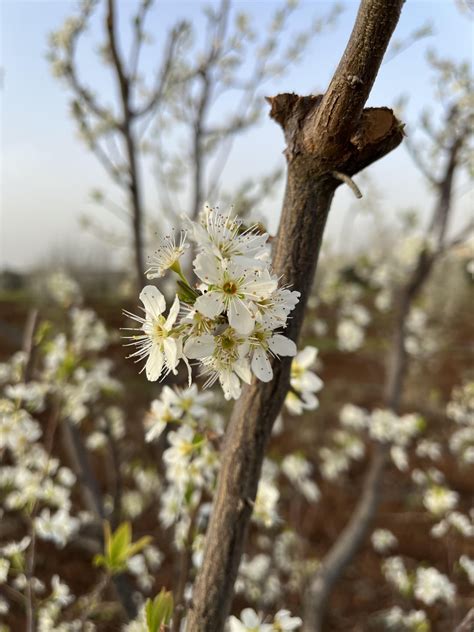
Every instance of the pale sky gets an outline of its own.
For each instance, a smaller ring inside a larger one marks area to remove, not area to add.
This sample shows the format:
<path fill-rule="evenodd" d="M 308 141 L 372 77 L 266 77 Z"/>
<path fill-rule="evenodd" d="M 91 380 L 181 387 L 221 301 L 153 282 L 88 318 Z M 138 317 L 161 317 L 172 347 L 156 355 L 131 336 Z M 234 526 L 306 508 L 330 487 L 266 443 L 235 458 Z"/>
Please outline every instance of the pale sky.
<path fill-rule="evenodd" d="M 79 227 L 79 217 L 85 212 L 93 212 L 104 227 L 115 228 L 118 221 L 105 210 L 98 210 L 89 203 L 89 192 L 96 187 L 111 188 L 102 167 L 77 138 L 74 124 L 68 115 L 68 94 L 58 80 L 51 77 L 45 57 L 47 34 L 60 26 L 76 4 L 71 1 L 1 0 L 1 65 L 4 74 L 1 95 L 1 158 L 0 267 L 28 268 L 39 262 L 67 253 L 75 259 L 100 256 L 103 260 L 114 259 L 113 251 Z M 426 49 L 433 48 L 440 54 L 457 60 L 472 59 L 472 22 L 460 14 L 451 0 L 407 0 L 396 35 L 399 40 L 430 20 L 435 34 L 419 42 L 383 65 L 368 104 L 391 106 L 403 92 L 409 95 L 408 121 L 413 124 L 422 109 L 433 104 L 433 79 L 425 60 Z M 306 53 L 303 61 L 286 76 L 265 86 L 264 94 L 295 91 L 301 95 L 324 90 L 347 41 L 358 5 L 356 0 L 345 1 L 345 9 L 336 27 L 317 37 Z M 402 147 L 368 170 L 385 198 L 384 209 L 393 214 L 398 208 L 416 207 L 425 213 L 432 202 L 422 180 Z M 224 172 L 224 182 L 231 185 L 283 162 L 283 139 L 280 129 L 266 117 L 264 122 L 239 140 Z M 144 66 L 152 69 L 169 25 L 184 17 L 199 25 L 202 1 L 158 2 L 147 28 L 154 33 L 156 43 L 143 55 Z M 340 188 L 332 208 L 328 230 L 331 239 L 340 241 L 342 220 L 349 206 L 356 208 L 351 193 Z M 292 22 L 293 28 L 298 29 L 330 8 L 331 2 L 315 0 L 302 2 Z M 256 2 L 234 2 L 234 6 L 248 10 L 254 17 L 254 25 L 263 24 L 277 3 L 271 0 Z M 90 50 L 83 57 L 83 76 L 91 86 L 102 86 L 102 71 Z M 275 201 L 262 209 L 273 231 L 277 224 L 282 196 L 276 196 Z M 152 173 L 145 173 L 149 213 L 160 213 L 153 195 Z M 468 211 L 472 198 L 465 194 L 458 203 L 458 218 Z M 352 230 L 363 232 L 367 227 L 363 219 L 356 219 Z M 120 3 L 124 13 L 136 4 L 132 1 Z"/>

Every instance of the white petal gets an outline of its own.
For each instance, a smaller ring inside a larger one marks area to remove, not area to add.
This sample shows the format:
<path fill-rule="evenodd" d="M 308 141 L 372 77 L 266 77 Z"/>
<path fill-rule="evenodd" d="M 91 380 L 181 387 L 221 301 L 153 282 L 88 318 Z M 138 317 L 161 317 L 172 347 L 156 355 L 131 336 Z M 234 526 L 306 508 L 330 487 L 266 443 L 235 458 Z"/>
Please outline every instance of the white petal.
<path fill-rule="evenodd" d="M 238 332 L 245 335 L 251 333 L 255 325 L 255 319 L 246 303 L 235 296 L 230 302 L 228 313 L 229 324 Z"/>
<path fill-rule="evenodd" d="M 143 288 L 139 297 L 144 306 L 147 315 L 154 317 L 159 316 L 166 308 L 166 303 L 163 294 L 155 286 L 149 285 Z"/>
<path fill-rule="evenodd" d="M 229 632 L 245 632 L 245 628 L 239 619 L 232 615 L 228 620 L 229 628 Z"/>
<path fill-rule="evenodd" d="M 224 395 L 226 400 L 234 399 L 238 399 L 241 393 L 240 382 L 237 376 L 233 372 L 229 371 L 226 371 L 219 374 L 219 380 L 223 389 Z"/>
<path fill-rule="evenodd" d="M 272 277 L 268 270 L 264 270 L 260 276 L 256 278 L 251 276 L 245 286 L 245 290 L 253 295 L 257 300 L 261 300 L 270 296 L 278 287 L 278 281 Z"/>
<path fill-rule="evenodd" d="M 212 319 L 221 314 L 224 308 L 224 300 L 222 294 L 214 291 L 210 291 L 197 298 L 194 305 L 195 309 L 205 316 Z"/>
<path fill-rule="evenodd" d="M 215 348 L 215 340 L 213 336 L 209 334 L 205 334 L 197 337 L 192 337 L 188 339 L 184 346 L 184 354 L 190 359 L 198 359 L 212 355 Z"/>
<path fill-rule="evenodd" d="M 261 348 L 257 348 L 253 354 L 251 365 L 254 373 L 261 381 L 265 382 L 269 382 L 273 377 L 273 371 L 270 363 L 265 353 Z"/>
<path fill-rule="evenodd" d="M 233 368 L 234 371 L 245 383 L 250 384 L 252 376 L 249 364 L 247 360 L 241 359 L 234 363 Z"/>
<path fill-rule="evenodd" d="M 319 401 L 317 397 L 316 397 L 311 393 L 307 392 L 303 392 L 301 395 L 305 409 L 310 410 L 314 410 L 318 408 L 319 406 Z"/>
<path fill-rule="evenodd" d="M 150 427 L 146 433 L 145 438 L 145 442 L 151 442 L 158 438 L 162 433 L 165 427 L 166 427 L 166 423 L 162 420 L 158 420 Z"/>
<path fill-rule="evenodd" d="M 265 261 L 261 261 L 252 257 L 241 255 L 233 255 L 232 260 L 240 269 L 247 269 L 262 268 L 269 264 Z"/>
<path fill-rule="evenodd" d="M 297 390 L 306 391 L 317 392 L 321 390 L 324 384 L 322 380 L 315 374 L 307 370 L 304 374 L 299 377 L 299 382 Z"/>
<path fill-rule="evenodd" d="M 315 347 L 308 346 L 297 354 L 296 360 L 299 366 L 303 368 L 307 368 L 311 366 L 315 361 L 318 351 Z"/>
<path fill-rule="evenodd" d="M 150 381 L 155 381 L 160 378 L 163 366 L 164 360 L 162 352 L 158 345 L 154 344 L 151 348 L 150 353 L 145 366 L 147 379 Z"/>
<path fill-rule="evenodd" d="M 290 413 L 294 415 L 298 415 L 302 414 L 303 410 L 303 405 L 300 399 L 293 393 L 289 392 L 286 397 L 284 402 L 286 406 Z"/>
<path fill-rule="evenodd" d="M 171 307 L 166 321 L 164 327 L 167 331 L 171 330 L 171 329 L 175 322 L 179 312 L 180 306 L 178 296 L 176 296 L 174 301 Z"/>
<path fill-rule="evenodd" d="M 252 628 L 258 628 L 261 623 L 260 617 L 256 614 L 254 610 L 250 608 L 245 608 L 241 613 L 241 620 L 247 627 Z"/>
<path fill-rule="evenodd" d="M 223 278 L 223 274 L 222 265 L 219 259 L 212 255 L 205 253 L 201 253 L 194 259 L 194 269 L 197 276 L 205 283 L 209 285 L 213 284 L 216 285 L 220 285 Z"/>
<path fill-rule="evenodd" d="M 164 352 L 166 359 L 167 366 L 172 370 L 174 370 L 178 362 L 178 356 L 176 342 L 173 338 L 164 338 L 163 344 Z"/>
<path fill-rule="evenodd" d="M 276 334 L 268 340 L 269 347 L 276 355 L 294 357 L 297 352 L 297 348 L 294 342 L 288 338 L 280 334 Z"/>

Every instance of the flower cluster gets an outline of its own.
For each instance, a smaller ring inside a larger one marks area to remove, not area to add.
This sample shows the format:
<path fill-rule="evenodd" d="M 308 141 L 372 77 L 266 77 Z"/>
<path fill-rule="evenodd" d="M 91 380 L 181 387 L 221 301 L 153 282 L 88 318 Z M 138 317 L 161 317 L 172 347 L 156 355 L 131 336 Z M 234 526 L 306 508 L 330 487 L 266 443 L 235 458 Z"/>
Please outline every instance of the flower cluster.
<path fill-rule="evenodd" d="M 261 615 L 260 615 L 250 608 L 246 608 L 241 612 L 240 619 L 232 615 L 229 619 L 229 623 L 228 628 L 229 632 L 279 632 L 298 630 L 302 624 L 302 620 L 298 617 L 292 617 L 288 610 L 281 610 L 276 613 L 272 623 L 265 623 Z"/>
<path fill-rule="evenodd" d="M 148 272 L 149 278 L 162 277 L 169 268 L 181 278 L 178 282 L 179 289 L 167 314 L 165 297 L 155 286 L 147 285 L 140 294 L 145 316 L 127 315 L 140 324 L 129 337 L 136 350 L 130 356 L 146 362 L 145 367 L 147 378 L 153 382 L 172 372 L 176 373 L 179 362 L 183 360 L 191 376 L 189 361 L 196 361 L 208 387 L 218 380 L 227 399 L 238 399 L 241 391 L 241 382 L 250 383 L 252 374 L 265 383 L 274 378 L 270 357 L 296 356 L 296 344 L 280 333 L 285 329 L 289 315 L 298 302 L 300 293 L 279 285 L 279 279 L 272 273 L 269 262 L 268 234 L 255 225 L 245 228 L 241 221 L 232 216 L 206 206 L 197 222 L 188 221 L 190 238 L 195 242 L 196 250 L 193 267 L 197 280 L 192 287 L 181 270 L 180 259 L 186 251 L 185 234 L 181 233 L 178 241 L 174 235 L 167 236 L 156 252 Z"/>
<path fill-rule="evenodd" d="M 433 605 L 436 601 L 443 601 L 449 605 L 453 602 L 456 592 L 456 588 L 446 575 L 443 574 L 433 567 L 418 566 L 413 572 L 409 572 L 406 567 L 402 558 L 398 556 L 394 556 L 386 559 L 382 566 L 382 570 L 387 581 L 395 587 L 404 597 L 413 596 L 420 601 L 429 606 Z"/>
<path fill-rule="evenodd" d="M 214 400 L 213 393 L 199 393 L 197 387 L 194 383 L 190 388 L 181 388 L 164 386 L 159 398 L 153 401 L 144 421 L 147 442 L 157 441 L 165 430 L 169 429 L 166 436 L 168 445 L 163 454 L 165 477 L 160 495 L 159 519 L 164 529 L 174 526 L 174 542 L 177 549 L 181 551 L 189 536 L 190 530 L 193 531 L 194 562 L 197 567 L 200 563 L 202 538 L 196 524 L 204 525 L 206 516 L 209 512 L 209 503 L 204 500 L 204 496 L 212 496 L 214 488 L 219 464 L 217 447 L 213 444 L 222 434 L 222 419 L 219 414 L 210 412 L 209 406 Z"/>
<path fill-rule="evenodd" d="M 316 348 L 311 346 L 307 346 L 295 356 L 291 364 L 290 381 L 290 390 L 285 399 L 285 405 L 291 415 L 301 415 L 306 409 L 308 411 L 317 409 L 319 405 L 319 401 L 316 395 L 323 387 L 323 381 L 309 368 L 315 364 L 318 352 Z"/>

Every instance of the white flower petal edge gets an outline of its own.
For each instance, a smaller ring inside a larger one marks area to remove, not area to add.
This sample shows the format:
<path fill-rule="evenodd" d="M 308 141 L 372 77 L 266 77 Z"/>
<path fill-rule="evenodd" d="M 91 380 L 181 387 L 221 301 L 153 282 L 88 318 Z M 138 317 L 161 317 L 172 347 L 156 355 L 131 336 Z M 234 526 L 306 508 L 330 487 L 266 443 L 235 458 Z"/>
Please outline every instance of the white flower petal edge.
<path fill-rule="evenodd" d="M 293 341 L 286 337 L 280 334 L 274 334 L 268 341 L 269 346 L 272 352 L 276 355 L 294 357 L 297 353 L 297 349 L 296 345 Z"/>
<path fill-rule="evenodd" d="M 166 307 L 165 298 L 157 287 L 149 285 L 143 288 L 140 294 L 140 299 L 144 306 L 146 314 L 155 317 L 165 311 Z"/>
<path fill-rule="evenodd" d="M 266 354 L 262 348 L 257 348 L 253 354 L 251 365 L 253 371 L 257 378 L 264 382 L 268 382 L 272 380 L 273 376 L 273 371 L 270 363 L 268 359 Z"/>

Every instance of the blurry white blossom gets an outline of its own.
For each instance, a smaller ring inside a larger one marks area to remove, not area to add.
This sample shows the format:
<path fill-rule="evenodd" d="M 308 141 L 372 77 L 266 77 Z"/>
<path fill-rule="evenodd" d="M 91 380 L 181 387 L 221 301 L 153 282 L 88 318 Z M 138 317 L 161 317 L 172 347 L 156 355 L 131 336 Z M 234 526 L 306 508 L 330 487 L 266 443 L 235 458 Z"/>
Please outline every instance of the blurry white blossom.
<path fill-rule="evenodd" d="M 377 552 L 382 554 L 386 553 L 390 550 L 397 546 L 398 542 L 396 538 L 390 530 L 384 529 L 376 529 L 372 534 L 371 539 L 372 545 Z"/>
<path fill-rule="evenodd" d="M 437 601 L 443 601 L 448 604 L 453 603 L 456 592 L 455 587 L 444 574 L 440 573 L 436 568 L 430 567 L 426 568 L 417 568 L 414 589 L 415 597 L 427 605 L 431 606 Z"/>

